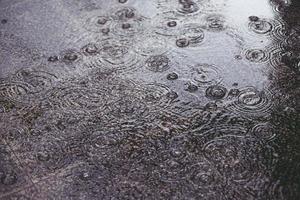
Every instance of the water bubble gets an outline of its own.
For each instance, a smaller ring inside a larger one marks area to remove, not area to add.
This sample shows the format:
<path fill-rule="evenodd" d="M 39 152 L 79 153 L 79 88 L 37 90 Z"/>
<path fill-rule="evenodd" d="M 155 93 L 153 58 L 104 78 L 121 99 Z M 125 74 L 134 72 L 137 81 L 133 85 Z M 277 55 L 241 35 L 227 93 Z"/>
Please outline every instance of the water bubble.
<path fill-rule="evenodd" d="M 198 90 L 198 86 L 190 82 L 185 84 L 187 86 L 185 90 L 192 93 L 196 92 Z"/>
<path fill-rule="evenodd" d="M 207 64 L 202 64 L 200 63 L 192 66 L 191 67 L 191 71 L 193 80 L 198 83 L 199 86 L 203 86 L 204 87 L 212 85 L 215 85 L 221 82 L 222 79 L 221 78 L 220 74 L 221 74 L 217 67 L 213 65 Z"/>
<path fill-rule="evenodd" d="M 108 28 L 103 28 L 105 29 L 101 29 L 101 32 L 105 35 L 107 35 L 110 31 L 110 29 Z"/>
<path fill-rule="evenodd" d="M 170 21 L 166 24 L 170 27 L 174 27 L 177 26 L 177 22 L 175 21 Z"/>
<path fill-rule="evenodd" d="M 228 96 L 237 97 L 239 95 L 240 91 L 241 90 L 234 88 L 236 89 L 232 89 L 228 92 Z"/>
<path fill-rule="evenodd" d="M 57 62 L 59 60 L 58 56 L 50 56 L 48 59 L 49 62 Z"/>
<path fill-rule="evenodd" d="M 204 108 L 206 112 L 207 111 L 216 111 L 218 109 L 218 105 L 214 102 L 209 102 L 211 103 L 207 103 Z"/>
<path fill-rule="evenodd" d="M 94 55 L 100 52 L 99 51 L 99 50 L 97 46 L 95 45 L 97 44 L 90 43 L 81 48 L 81 50 L 83 53 L 83 54 L 88 56 L 89 55 Z"/>
<path fill-rule="evenodd" d="M 116 11 L 112 11 L 113 13 L 113 15 L 112 15 L 115 20 L 120 20 L 122 21 L 135 18 L 138 18 L 137 14 L 136 16 L 137 10 L 132 7 L 123 7 L 119 8 L 119 7 L 114 10 Z"/>
<path fill-rule="evenodd" d="M 66 50 L 62 52 L 61 53 L 61 58 L 63 63 L 68 64 L 72 64 L 80 60 L 80 56 L 78 52 L 76 50 L 72 49 L 67 49 L 69 50 Z"/>
<path fill-rule="evenodd" d="M 170 91 L 172 92 L 167 93 L 167 95 L 166 95 L 168 99 L 169 99 L 173 100 L 178 98 L 178 94 L 174 91 Z"/>
<path fill-rule="evenodd" d="M 198 24 L 194 24 L 193 23 L 189 24 L 186 24 L 182 27 L 180 29 L 178 38 L 176 42 L 177 46 L 181 47 L 192 46 L 192 47 L 199 46 L 203 41 L 205 37 L 203 29 Z"/>
<path fill-rule="evenodd" d="M 126 0 L 118 0 L 119 3 L 126 3 L 128 1 Z"/>
<path fill-rule="evenodd" d="M 268 21 L 265 19 L 260 19 L 257 21 L 253 21 L 249 22 L 249 26 L 248 24 L 250 30 L 258 34 L 264 34 L 268 33 L 272 31 L 273 27 L 272 23 Z"/>
<path fill-rule="evenodd" d="M 163 55 L 157 55 L 149 57 L 146 61 L 146 68 L 150 70 L 150 71 L 157 72 L 163 72 L 169 69 L 170 67 L 170 60 L 167 56 Z"/>
<path fill-rule="evenodd" d="M 210 98 L 211 99 L 221 99 L 225 97 L 227 93 L 227 89 L 225 87 L 218 85 L 213 85 L 215 86 L 211 86 L 207 88 L 206 93 L 206 97 Z"/>
<path fill-rule="evenodd" d="M 193 14 L 197 13 L 200 9 L 198 5 L 192 1 L 184 1 L 186 2 L 181 2 L 178 8 L 177 9 L 178 12 L 185 15 Z"/>
<path fill-rule="evenodd" d="M 169 80 L 174 80 L 178 79 L 178 74 L 174 72 L 169 74 L 168 73 L 167 78 Z"/>
<path fill-rule="evenodd" d="M 181 47 L 179 48 L 183 48 L 189 46 L 189 42 L 190 43 L 188 39 L 184 38 L 180 38 L 176 40 L 176 46 Z"/>
<path fill-rule="evenodd" d="M 226 28 L 225 21 L 225 19 L 223 15 L 213 14 L 209 15 L 205 18 L 205 24 L 204 28 L 209 31 L 218 31 L 216 32 L 222 31 Z"/>
<path fill-rule="evenodd" d="M 263 50 L 261 49 L 250 49 L 245 51 L 245 56 L 248 61 L 253 62 L 259 63 L 266 62 L 269 58 L 269 54 Z"/>
<path fill-rule="evenodd" d="M 130 38 L 135 36 L 139 36 L 143 33 L 145 32 L 146 28 L 143 23 L 143 21 L 139 20 L 133 20 L 129 22 L 127 21 L 123 23 L 115 22 L 117 23 L 112 24 L 112 33 L 115 35 L 122 37 L 130 37 Z"/>
<path fill-rule="evenodd" d="M 259 17 L 255 16 L 249 16 L 249 20 L 255 22 L 259 20 Z"/>
<path fill-rule="evenodd" d="M 100 15 L 97 13 L 95 13 L 95 14 L 88 18 L 84 24 L 84 28 L 90 31 L 98 33 L 102 32 L 101 30 L 108 28 L 111 24 L 112 23 L 112 19 L 109 17 L 104 15 Z"/>
<path fill-rule="evenodd" d="M 174 12 L 164 12 L 166 13 L 158 14 L 152 19 L 152 23 L 154 28 L 154 32 L 160 35 L 167 36 L 174 36 L 178 35 L 178 26 L 181 22 Z"/>

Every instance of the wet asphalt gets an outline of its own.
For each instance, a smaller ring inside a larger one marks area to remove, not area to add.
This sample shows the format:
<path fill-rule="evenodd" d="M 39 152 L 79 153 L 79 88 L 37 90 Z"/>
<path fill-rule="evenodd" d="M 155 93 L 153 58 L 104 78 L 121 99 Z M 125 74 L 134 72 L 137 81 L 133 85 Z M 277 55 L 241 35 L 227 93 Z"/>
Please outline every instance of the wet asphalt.
<path fill-rule="evenodd" d="M 0 0 L 0 200 L 82 199 L 125 200 L 137 199 L 204 200 L 295 200 L 300 199 L 300 83 L 300 3 L 295 0 L 84 0 Z"/>

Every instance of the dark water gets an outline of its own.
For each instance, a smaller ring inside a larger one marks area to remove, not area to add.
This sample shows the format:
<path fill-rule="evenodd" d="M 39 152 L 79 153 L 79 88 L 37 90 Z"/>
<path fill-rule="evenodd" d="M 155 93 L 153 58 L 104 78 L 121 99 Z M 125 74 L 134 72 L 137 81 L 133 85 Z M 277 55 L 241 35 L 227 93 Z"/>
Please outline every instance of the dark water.
<path fill-rule="evenodd" d="M 300 64 L 300 3 L 296 0 L 165 0 L 51 0 L 47 1 L 29 0 L 0 0 L 0 190 L 0 199 L 37 199 L 194 199 L 240 199 L 295 200 L 300 199 L 300 134 L 299 130 Z"/>

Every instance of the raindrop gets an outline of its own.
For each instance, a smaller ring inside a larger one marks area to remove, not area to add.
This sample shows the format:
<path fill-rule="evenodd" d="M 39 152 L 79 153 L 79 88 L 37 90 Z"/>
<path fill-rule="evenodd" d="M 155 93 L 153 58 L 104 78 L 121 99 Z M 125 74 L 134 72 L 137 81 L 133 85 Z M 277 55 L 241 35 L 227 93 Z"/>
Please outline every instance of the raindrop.
<path fill-rule="evenodd" d="M 253 22 L 257 22 L 259 19 L 259 17 L 255 16 L 249 16 L 249 20 Z"/>
<path fill-rule="evenodd" d="M 118 0 L 119 3 L 126 3 L 128 1 L 126 0 Z"/>
<path fill-rule="evenodd" d="M 55 62 L 59 60 L 58 56 L 50 56 L 48 59 L 49 62 Z"/>
<path fill-rule="evenodd" d="M 176 42 L 176 46 L 181 47 L 179 48 L 183 48 L 189 46 L 189 40 L 185 38 L 179 38 L 181 39 L 177 39 Z"/>
<path fill-rule="evenodd" d="M 220 99 L 224 98 L 227 92 L 227 89 L 225 87 L 218 85 L 213 85 L 215 86 L 211 86 L 207 88 L 206 93 L 206 97 L 212 99 Z"/>
<path fill-rule="evenodd" d="M 81 52 L 82 50 L 83 54 L 88 55 L 94 55 L 98 53 L 99 52 L 98 48 L 95 44 L 89 43 L 91 44 L 88 44 L 83 47 L 82 46 Z"/>
<path fill-rule="evenodd" d="M 167 78 L 169 80 L 174 80 L 178 79 L 178 74 L 174 72 L 169 74 L 168 73 Z"/>
<path fill-rule="evenodd" d="M 208 15 L 205 19 L 205 24 L 206 22 L 205 28 L 209 31 L 222 31 L 226 28 L 225 25 L 225 20 L 223 15 L 214 14 L 212 15 Z"/>
<path fill-rule="evenodd" d="M 172 100 L 177 99 L 178 98 L 178 94 L 174 91 L 170 91 L 172 92 L 167 93 L 166 97 L 167 95 L 167 99 L 168 98 Z"/>
<path fill-rule="evenodd" d="M 176 43 L 178 47 L 183 47 L 190 46 L 195 47 L 201 45 L 205 37 L 203 29 L 197 24 L 185 24 L 179 31 L 179 35 Z"/>
<path fill-rule="evenodd" d="M 234 112 L 242 114 L 246 116 L 253 117 L 264 117 L 269 115 L 271 111 L 273 104 L 272 106 L 272 102 L 269 98 L 268 100 L 269 95 L 267 95 L 267 93 L 263 91 L 259 91 L 253 87 L 246 87 L 248 88 L 240 89 L 240 91 L 238 97 L 238 99 L 228 105 L 227 108 L 228 109 Z"/>
<path fill-rule="evenodd" d="M 265 50 L 257 49 L 250 49 L 245 52 L 246 59 L 251 62 L 261 63 L 267 61 L 269 57 L 269 54 L 264 51 Z"/>
<path fill-rule="evenodd" d="M 177 26 L 177 22 L 175 21 L 171 21 L 166 24 L 170 27 L 174 27 Z"/>
<path fill-rule="evenodd" d="M 257 21 L 253 21 L 249 22 L 249 29 L 258 34 L 264 34 L 268 33 L 272 31 L 273 27 L 272 23 L 271 23 L 268 21 L 264 19 L 261 19 Z"/>
<path fill-rule="evenodd" d="M 122 21 L 130 19 L 134 19 L 132 18 L 136 17 L 136 10 L 134 8 L 130 7 L 123 7 L 121 8 L 117 8 L 116 11 L 113 11 L 113 18 L 117 20 L 122 20 Z"/>
<path fill-rule="evenodd" d="M 70 64 L 74 63 L 74 62 L 79 60 L 79 55 L 77 51 L 72 49 L 71 49 L 61 52 L 62 62 L 64 62 L 66 64 Z"/>
<path fill-rule="evenodd" d="M 168 57 L 164 55 L 154 55 L 156 56 L 152 56 L 146 60 L 146 66 L 150 71 L 157 72 L 162 72 L 168 70 L 170 67 L 170 61 Z"/>
<path fill-rule="evenodd" d="M 215 85 L 221 82 L 222 79 L 221 78 L 220 74 L 221 74 L 219 70 L 216 66 L 207 64 L 203 64 L 199 63 L 201 64 L 197 64 L 191 67 L 191 71 L 193 80 L 197 82 L 199 86 L 203 86 L 204 87 L 212 85 Z"/>
<path fill-rule="evenodd" d="M 103 32 L 100 30 L 105 29 L 109 27 L 112 21 L 113 20 L 109 17 L 104 15 L 94 14 L 93 16 L 89 17 L 86 21 L 83 27 L 89 31 L 90 31 L 98 33 L 99 32 Z"/>
<path fill-rule="evenodd" d="M 196 92 L 198 90 L 198 86 L 190 82 L 184 85 L 188 86 L 187 87 L 185 90 L 192 93 Z"/>

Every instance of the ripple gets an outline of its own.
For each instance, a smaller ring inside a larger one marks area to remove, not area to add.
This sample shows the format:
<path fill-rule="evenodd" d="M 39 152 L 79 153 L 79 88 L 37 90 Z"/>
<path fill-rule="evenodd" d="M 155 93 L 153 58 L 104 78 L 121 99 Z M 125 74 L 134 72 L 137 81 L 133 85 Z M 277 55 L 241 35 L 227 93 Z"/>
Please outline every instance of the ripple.
<path fill-rule="evenodd" d="M 112 33 L 113 34 L 120 37 L 125 37 L 132 38 L 136 36 L 140 36 L 144 34 L 146 32 L 146 28 L 144 25 L 145 22 L 144 22 L 140 20 L 129 20 L 131 21 L 121 22 L 123 21 L 119 22 L 113 23 L 111 27 Z"/>
<path fill-rule="evenodd" d="M 270 55 L 266 50 L 258 49 L 249 49 L 244 52 L 245 56 L 245 57 L 248 61 L 258 63 L 262 63 L 268 61 L 270 59 Z"/>
<path fill-rule="evenodd" d="M 125 40 L 107 40 L 109 41 L 104 41 L 100 46 L 101 57 L 95 62 L 94 66 L 99 66 L 98 62 L 102 63 L 105 66 L 109 68 L 124 71 L 129 71 L 137 67 L 139 67 L 138 64 L 141 61 L 138 55 L 132 50 L 131 50 L 129 46 L 131 44 Z"/>
<path fill-rule="evenodd" d="M 285 41 L 285 42 L 287 45 L 287 46 L 297 50 L 300 48 L 300 34 L 296 32 L 295 32 L 291 34 L 290 34 Z"/>
<path fill-rule="evenodd" d="M 47 100 L 49 105 L 52 107 L 63 110 L 68 109 L 78 109 L 97 110 L 97 109 L 101 110 L 106 102 L 105 99 L 107 92 L 104 90 L 100 90 L 99 88 L 95 88 L 83 87 L 76 85 L 72 85 L 66 87 L 66 86 L 55 88 L 52 90 L 47 94 L 48 98 Z"/>
<path fill-rule="evenodd" d="M 172 102 L 172 101 L 178 97 L 170 88 L 162 84 L 154 83 L 145 85 L 143 90 L 145 93 L 142 97 L 143 101 L 145 102 L 154 109 L 158 110 L 162 109 L 166 109 Z"/>
<path fill-rule="evenodd" d="M 154 28 L 154 32 L 160 35 L 165 36 L 174 36 L 178 35 L 178 27 L 181 25 L 182 21 L 183 20 L 180 20 L 176 14 L 176 13 L 169 11 L 171 12 L 166 12 L 161 14 L 157 14 L 151 21 L 152 21 L 152 25 Z M 171 25 L 172 24 L 174 25 Z"/>
<path fill-rule="evenodd" d="M 213 187 L 214 188 L 222 183 L 220 176 L 218 173 L 210 163 L 206 161 L 202 161 L 190 167 L 190 175 L 189 179 L 192 184 L 197 188 L 209 188 Z"/>
<path fill-rule="evenodd" d="M 283 62 L 283 57 L 288 54 L 281 45 L 272 45 L 271 49 L 270 47 L 268 51 L 270 55 L 270 57 L 269 61 L 271 66 L 275 69 L 280 69 L 283 63 L 282 60 Z"/>
<path fill-rule="evenodd" d="M 246 182 L 257 176 L 257 173 L 259 173 L 263 167 L 262 160 L 259 156 L 261 144 L 256 142 L 253 138 L 237 136 L 223 136 L 215 139 L 205 144 L 203 149 L 206 159 L 213 163 L 221 174 L 227 179 L 239 182 L 244 181 Z"/>
<path fill-rule="evenodd" d="M 227 109 L 234 112 L 242 114 L 246 116 L 253 117 L 264 117 L 268 116 L 271 112 L 273 107 L 272 102 L 267 92 L 265 91 L 260 91 L 253 87 L 248 87 L 246 88 L 240 89 L 240 93 L 239 94 L 238 99 L 231 103 L 227 106 Z"/>
<path fill-rule="evenodd" d="M 215 85 L 221 82 L 222 79 L 220 75 L 222 75 L 221 74 L 219 70 L 216 66 L 203 63 L 199 63 L 190 67 L 191 69 L 191 74 L 194 81 L 198 83 L 199 86 L 204 87 L 208 86 Z"/>
<path fill-rule="evenodd" d="M 175 2 L 172 0 L 158 0 L 158 7 L 164 11 L 170 11 L 176 12 L 176 14 L 183 16 L 191 16 L 196 15 L 200 12 L 200 8 L 198 3 L 194 1 L 190 0 L 182 0 Z"/>
<path fill-rule="evenodd" d="M 265 141 L 269 141 L 273 140 L 276 136 L 276 134 L 275 127 L 268 123 L 261 123 L 256 125 L 250 130 L 250 134 L 251 134 L 257 138 Z"/>
<path fill-rule="evenodd" d="M 222 31 L 226 29 L 226 21 L 224 16 L 219 14 L 212 14 L 205 17 L 205 24 L 204 28 L 209 31 L 217 32 Z"/>
<path fill-rule="evenodd" d="M 109 102 L 109 103 L 105 105 L 105 111 L 109 116 L 113 116 L 115 119 L 123 121 L 124 120 L 135 120 L 143 118 L 147 118 L 149 114 L 149 109 L 147 105 L 138 97 L 132 95 L 120 96 L 117 100 Z"/>
<path fill-rule="evenodd" d="M 81 48 L 81 52 L 86 56 L 94 56 L 100 53 L 99 48 L 98 49 L 97 44 L 93 43 L 90 43 L 86 45 Z"/>
<path fill-rule="evenodd" d="M 246 136 L 248 129 L 244 126 L 248 124 L 245 120 L 238 116 L 234 115 L 218 113 L 216 114 L 208 114 L 208 116 L 204 115 L 204 117 L 208 119 L 201 119 L 203 120 L 201 123 L 205 124 L 199 127 L 200 128 L 196 128 L 193 130 L 189 132 L 193 135 L 194 135 L 197 140 L 198 137 L 199 141 L 199 148 L 202 148 L 203 145 L 208 142 L 215 139 L 216 138 L 226 136 L 239 136 L 243 137 Z"/>
<path fill-rule="evenodd" d="M 146 68 L 151 71 L 156 72 L 162 72 L 166 71 L 171 67 L 170 64 L 170 59 L 165 55 L 153 55 L 155 56 L 150 56 L 146 61 Z"/>
<path fill-rule="evenodd" d="M 212 99 L 217 100 L 221 99 L 225 97 L 227 93 L 227 89 L 225 87 L 218 85 L 214 85 L 209 87 L 208 87 L 205 93 L 206 93 L 206 97 Z"/>
<path fill-rule="evenodd" d="M 178 74 L 174 72 L 167 75 L 167 80 L 177 80 L 179 76 L 178 75 Z"/>
<path fill-rule="evenodd" d="M 249 29 L 254 32 L 258 34 L 265 34 L 269 33 L 273 30 L 274 26 L 273 25 L 269 20 L 265 19 L 261 19 L 254 21 L 250 21 L 248 25 Z"/>
<path fill-rule="evenodd" d="M 32 94 L 34 90 L 34 87 L 31 85 L 25 82 L 17 81 L 9 81 L 3 80 L 1 81 L 0 82 L 0 95 L 1 99 L 5 99 L 13 101 L 13 102 L 18 101 L 23 102 L 27 99 L 29 101 L 27 98 L 31 96 L 29 95 Z"/>
<path fill-rule="evenodd" d="M 190 0 L 179 1 L 179 6 L 177 8 L 178 13 L 185 15 L 194 14 L 201 10 L 200 9 L 197 3 L 194 2 Z"/>
<path fill-rule="evenodd" d="M 115 7 L 117 8 L 113 8 L 111 12 L 112 14 L 112 18 L 115 20 L 124 21 L 132 19 L 137 19 L 141 17 L 142 16 L 139 16 L 135 8 L 131 7 Z"/>
<path fill-rule="evenodd" d="M 63 61 L 63 63 L 68 65 L 72 65 L 78 62 L 82 59 L 82 57 L 78 51 L 74 49 L 69 49 L 62 51 L 60 54 L 60 59 L 62 63 Z"/>
<path fill-rule="evenodd" d="M 47 89 L 51 88 L 58 79 L 58 78 L 56 75 L 46 71 L 37 70 L 27 69 L 20 69 L 15 75 L 15 79 L 16 79 L 32 86 L 33 89 L 32 92 L 40 92 L 46 89 Z"/>
<path fill-rule="evenodd" d="M 108 16 L 99 14 L 100 13 L 95 13 L 86 20 L 83 26 L 86 30 L 97 33 L 101 33 L 103 29 L 110 27 L 111 23 L 112 23 L 112 19 Z"/>
<path fill-rule="evenodd" d="M 179 36 L 177 36 L 178 40 L 177 38 L 176 45 L 179 47 L 185 47 L 187 46 L 196 47 L 202 44 L 205 37 L 205 35 L 203 29 L 197 24 L 185 24 L 184 26 L 180 28 L 179 32 Z"/>
<path fill-rule="evenodd" d="M 144 34 L 146 35 L 141 35 L 137 40 L 134 51 L 138 54 L 142 55 L 143 56 L 158 55 L 166 53 L 170 51 L 170 49 L 167 45 L 167 41 L 163 38 L 156 35 Z"/>
<path fill-rule="evenodd" d="M 198 86 L 192 83 L 193 82 L 189 82 L 184 85 L 186 86 L 185 90 L 191 93 L 196 93 L 194 92 L 198 91 Z"/>

